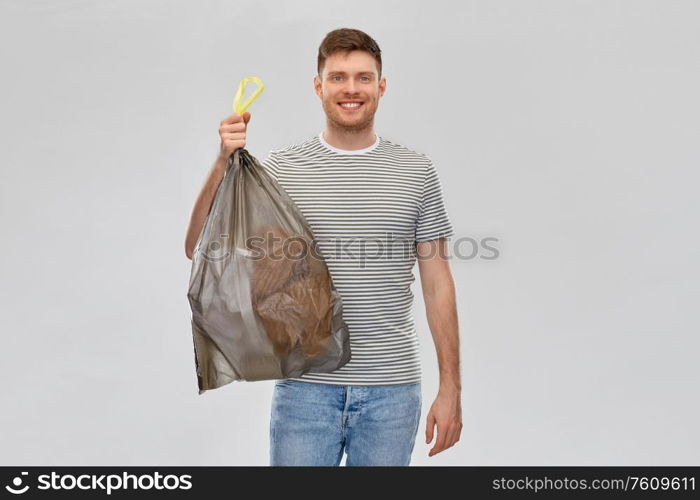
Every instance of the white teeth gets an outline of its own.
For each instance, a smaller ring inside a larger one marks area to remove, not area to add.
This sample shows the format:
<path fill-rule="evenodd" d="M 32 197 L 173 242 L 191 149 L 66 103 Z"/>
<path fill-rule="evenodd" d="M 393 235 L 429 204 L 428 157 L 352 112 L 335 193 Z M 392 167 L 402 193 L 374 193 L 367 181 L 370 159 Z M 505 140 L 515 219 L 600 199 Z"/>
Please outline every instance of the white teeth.
<path fill-rule="evenodd" d="M 359 107 L 361 103 L 342 103 L 340 104 L 343 108 L 344 107 L 352 108 Z"/>

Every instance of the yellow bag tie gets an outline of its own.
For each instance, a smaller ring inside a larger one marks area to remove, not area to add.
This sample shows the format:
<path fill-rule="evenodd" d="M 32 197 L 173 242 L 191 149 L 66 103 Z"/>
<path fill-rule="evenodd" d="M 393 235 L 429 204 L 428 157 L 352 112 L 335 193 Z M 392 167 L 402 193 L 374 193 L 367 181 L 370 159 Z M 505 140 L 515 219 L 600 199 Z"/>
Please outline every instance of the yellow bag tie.
<path fill-rule="evenodd" d="M 253 76 L 242 79 L 241 81 L 233 102 L 233 112 L 242 115 L 256 99 L 264 89 L 264 86 L 261 80 L 256 77 Z M 245 92 L 245 88 L 248 83 L 255 83 L 258 88 L 241 106 L 241 101 Z"/>

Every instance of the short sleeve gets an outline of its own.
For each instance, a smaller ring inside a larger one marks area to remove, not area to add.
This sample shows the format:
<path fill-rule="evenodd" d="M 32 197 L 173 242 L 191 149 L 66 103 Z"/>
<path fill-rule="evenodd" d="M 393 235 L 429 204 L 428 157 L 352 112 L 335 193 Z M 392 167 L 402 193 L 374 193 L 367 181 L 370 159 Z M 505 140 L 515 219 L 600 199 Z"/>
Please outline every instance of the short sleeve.
<path fill-rule="evenodd" d="M 267 157 L 267 158 L 260 162 L 266 171 L 276 180 L 278 179 L 278 164 L 276 156 L 275 151 L 271 151 Z"/>
<path fill-rule="evenodd" d="M 416 229 L 415 238 L 416 242 L 424 242 L 443 237 L 448 238 L 452 236 L 454 232 L 452 224 L 444 203 L 442 186 L 437 172 L 431 160 L 427 167 L 419 212 L 416 222 Z"/>

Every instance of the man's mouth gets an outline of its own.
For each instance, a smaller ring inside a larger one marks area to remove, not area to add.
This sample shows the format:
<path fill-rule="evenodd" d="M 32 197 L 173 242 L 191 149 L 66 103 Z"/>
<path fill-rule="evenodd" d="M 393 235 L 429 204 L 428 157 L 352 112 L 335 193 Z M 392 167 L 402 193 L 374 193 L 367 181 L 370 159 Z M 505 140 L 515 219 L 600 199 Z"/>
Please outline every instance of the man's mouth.
<path fill-rule="evenodd" d="M 355 111 L 361 108 L 364 103 L 365 102 L 359 101 L 340 101 L 338 104 L 343 110 L 348 111 Z"/>

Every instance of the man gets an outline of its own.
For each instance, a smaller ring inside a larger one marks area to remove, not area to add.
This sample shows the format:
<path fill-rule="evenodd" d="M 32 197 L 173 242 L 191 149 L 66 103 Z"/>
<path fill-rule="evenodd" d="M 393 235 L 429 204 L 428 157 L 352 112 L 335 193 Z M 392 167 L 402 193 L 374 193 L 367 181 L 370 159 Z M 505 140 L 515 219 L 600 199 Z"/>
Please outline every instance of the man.
<path fill-rule="evenodd" d="M 270 423 L 270 465 L 338 466 L 345 451 L 347 466 L 386 465 L 409 465 L 417 433 L 422 404 L 419 347 L 412 312 L 412 270 L 417 259 L 428 322 L 436 348 L 440 371 L 440 388 L 426 418 L 426 443 L 431 443 L 437 425 L 437 439 L 428 456 L 432 456 L 456 444 L 462 429 L 458 326 L 454 285 L 447 257 L 446 241 L 454 232 L 444 206 L 440 181 L 430 158 L 375 134 L 373 125 L 380 98 L 386 90 L 386 79 L 382 77 L 381 51 L 375 41 L 361 30 L 339 29 L 328 33 L 319 47 L 318 74 L 313 83 L 326 115 L 326 130 L 304 142 L 272 151 L 262 165 L 285 189 L 309 222 L 343 302 L 343 317 L 350 329 L 351 361 L 331 373 L 309 373 L 275 382 Z M 234 114 L 221 123 L 222 150 L 194 206 L 186 243 L 186 254 L 190 257 L 231 153 L 245 146 L 245 134 L 251 113 Z"/>

